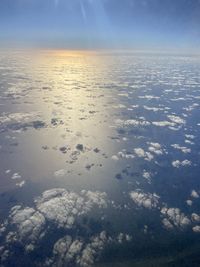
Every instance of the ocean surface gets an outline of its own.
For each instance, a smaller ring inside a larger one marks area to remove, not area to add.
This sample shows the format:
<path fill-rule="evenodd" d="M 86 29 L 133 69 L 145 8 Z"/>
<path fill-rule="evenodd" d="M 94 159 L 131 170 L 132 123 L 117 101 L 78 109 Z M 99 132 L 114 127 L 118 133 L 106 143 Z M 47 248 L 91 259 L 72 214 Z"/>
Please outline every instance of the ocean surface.
<path fill-rule="evenodd" d="M 159 54 L 58 51 L 6 51 L 0 50 L 0 267 L 47 267 L 87 267 L 91 266 L 104 267 L 125 267 L 200 266 L 200 101 L 200 57 L 192 56 Z"/>

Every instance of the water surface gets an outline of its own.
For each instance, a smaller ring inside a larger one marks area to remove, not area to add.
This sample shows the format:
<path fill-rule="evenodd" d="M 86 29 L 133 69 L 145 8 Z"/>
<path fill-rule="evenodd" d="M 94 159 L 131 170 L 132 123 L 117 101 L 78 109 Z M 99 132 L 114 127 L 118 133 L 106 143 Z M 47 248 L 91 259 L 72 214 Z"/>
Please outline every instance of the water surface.
<path fill-rule="evenodd" d="M 200 58 L 191 56 L 159 55 L 124 53 L 69 52 L 63 51 L 11 52 L 1 51 L 0 56 L 0 208 L 1 227 L 0 236 L 1 266 L 145 266 L 199 266 L 200 262 L 199 252 L 200 218 L 199 198 L 200 190 L 199 174 L 200 170 L 199 155 L 199 146 L 200 113 L 199 109 L 200 91 Z"/>

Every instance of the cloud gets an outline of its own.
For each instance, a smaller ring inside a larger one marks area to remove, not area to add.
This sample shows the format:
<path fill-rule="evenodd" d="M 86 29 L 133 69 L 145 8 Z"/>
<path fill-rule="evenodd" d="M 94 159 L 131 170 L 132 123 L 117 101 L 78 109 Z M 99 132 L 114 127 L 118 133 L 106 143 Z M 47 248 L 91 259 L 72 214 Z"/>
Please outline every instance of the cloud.
<path fill-rule="evenodd" d="M 183 146 L 181 146 L 178 144 L 172 144 L 171 146 L 176 149 L 180 150 L 184 153 L 191 153 L 191 149 Z"/>
<path fill-rule="evenodd" d="M 51 253 L 47 255 L 43 255 L 43 259 L 39 264 L 42 266 L 75 266 L 88 267 L 93 265 L 99 258 L 101 254 L 108 244 L 122 244 L 125 242 L 129 242 L 133 239 L 131 235 L 124 233 L 117 233 L 113 236 L 109 235 L 104 231 L 85 237 L 84 234 L 72 234 L 77 232 L 72 230 L 72 228 L 77 229 L 74 224 L 79 222 L 79 217 L 88 214 L 94 207 L 96 211 L 98 209 L 106 208 L 108 203 L 107 196 L 104 192 L 82 190 L 80 194 L 68 191 L 64 189 L 53 189 L 45 191 L 40 197 L 35 199 L 35 205 L 32 207 L 23 207 L 20 205 L 14 206 L 10 211 L 9 216 L 1 226 L 0 231 L 1 238 L 4 238 L 4 243 L 0 248 L 2 262 L 6 262 L 11 257 L 13 258 L 13 253 L 16 245 L 23 248 L 25 250 L 24 254 L 17 254 L 22 258 L 36 251 L 40 248 L 40 243 L 43 239 L 47 240 L 52 235 L 52 231 L 60 233 L 65 232 L 72 233 L 63 235 L 63 236 L 55 241 L 49 239 L 49 244 L 53 241 L 53 245 Z"/>
<path fill-rule="evenodd" d="M 187 166 L 191 166 L 191 161 L 187 160 L 179 161 L 181 160 L 176 160 L 172 162 L 172 166 L 176 168 L 184 167 Z"/>
<path fill-rule="evenodd" d="M 165 109 L 163 108 L 154 107 L 144 106 L 145 111 L 146 110 L 155 112 L 162 111 Z"/>
<path fill-rule="evenodd" d="M 195 198 L 199 198 L 199 194 L 194 190 L 192 190 L 191 193 L 191 197 Z"/>
<path fill-rule="evenodd" d="M 61 170 L 58 170 L 54 172 L 54 176 L 57 178 L 63 177 L 67 174 L 67 170 L 63 169 L 59 169 Z"/>
<path fill-rule="evenodd" d="M 146 96 L 139 96 L 139 98 L 143 99 L 154 100 L 152 99 L 157 99 L 157 100 L 161 98 L 158 96 L 148 95 L 144 95 Z"/>
<path fill-rule="evenodd" d="M 161 221 L 163 222 L 163 226 L 167 229 L 170 229 L 179 228 L 179 229 L 187 227 L 191 222 L 189 218 L 177 208 L 171 208 L 163 207 L 161 210 L 161 214 L 166 217 Z"/>
<path fill-rule="evenodd" d="M 195 143 L 193 141 L 189 140 L 185 140 L 185 143 L 190 145 L 194 145 Z"/>
<path fill-rule="evenodd" d="M 115 124 L 116 122 L 117 126 L 123 127 L 130 126 L 136 127 L 141 126 L 149 126 L 151 123 L 143 119 L 144 120 L 138 120 L 134 119 L 126 120 L 117 119 L 116 121 L 115 119 Z"/>
<path fill-rule="evenodd" d="M 75 266 L 75 265 L 83 267 L 93 266 L 97 259 L 98 259 L 102 252 L 108 244 L 117 244 L 117 243 L 121 244 L 125 242 L 130 242 L 133 238 L 129 235 L 121 233 L 116 237 L 110 237 L 105 231 L 101 231 L 98 235 L 91 236 L 88 241 L 86 241 L 80 238 L 75 240 L 70 236 L 68 235 L 58 240 L 55 244 L 53 249 L 52 266 L 65 266 L 69 264 L 71 266 Z"/>
<path fill-rule="evenodd" d="M 140 158 L 143 158 L 148 161 L 151 161 L 154 157 L 150 152 L 146 152 L 141 148 L 135 148 L 134 151 L 136 155 Z"/>
<path fill-rule="evenodd" d="M 18 173 L 14 173 L 11 178 L 11 179 L 15 180 L 16 179 L 21 179 L 21 175 Z"/>
<path fill-rule="evenodd" d="M 186 121 L 178 116 L 173 115 L 169 115 L 167 116 L 170 121 L 166 120 L 162 121 L 153 121 L 152 124 L 153 125 L 160 127 L 169 127 L 169 129 L 174 130 L 179 130 L 186 122 Z"/>
<path fill-rule="evenodd" d="M 95 206 L 102 208 L 107 206 L 106 197 L 106 193 L 95 192 L 82 190 L 80 195 L 72 192 L 69 192 L 63 189 L 54 189 L 49 191 L 44 192 L 42 196 L 35 201 L 37 209 L 40 212 L 44 215 L 46 219 L 51 221 L 55 223 L 61 227 L 71 228 L 72 227 L 77 216 L 84 215 L 93 208 L 91 207 Z"/>
<path fill-rule="evenodd" d="M 131 191 L 130 193 L 130 197 L 134 202 L 137 206 L 142 207 L 149 209 L 156 208 L 158 206 L 159 200 L 159 196 L 157 194 L 145 193 L 138 191 Z"/>
<path fill-rule="evenodd" d="M 18 183 L 16 183 L 16 186 L 19 187 L 23 187 L 25 185 L 26 181 L 24 180 Z"/>
<path fill-rule="evenodd" d="M 184 124 L 187 122 L 185 120 L 178 116 L 172 115 L 168 115 L 168 117 L 173 123 L 178 124 Z"/>
<path fill-rule="evenodd" d="M 195 136 L 190 134 L 185 134 L 185 137 L 189 139 L 195 139 Z"/>
<path fill-rule="evenodd" d="M 112 160 L 116 161 L 120 160 L 119 159 L 117 155 L 113 155 L 111 158 Z"/>
<path fill-rule="evenodd" d="M 27 239 L 32 241 L 37 239 L 43 229 L 45 222 L 45 217 L 38 211 L 32 208 L 28 208 L 28 207 L 23 209 L 21 206 L 16 206 L 11 209 L 11 212 L 9 217 L 12 224 L 16 226 L 18 230 L 17 235 L 20 240 Z"/>
<path fill-rule="evenodd" d="M 149 151 L 157 155 L 162 155 L 163 153 L 163 151 L 160 144 L 158 143 L 151 142 L 149 143 L 150 147 L 148 149 Z"/>
<path fill-rule="evenodd" d="M 200 222 L 200 216 L 198 214 L 194 213 L 192 213 L 191 218 L 193 222 Z"/>
<path fill-rule="evenodd" d="M 143 171 L 143 176 L 144 178 L 149 180 L 151 177 L 151 173 L 147 172 L 148 171 Z"/>
<path fill-rule="evenodd" d="M 152 124 L 156 126 L 163 127 L 169 126 L 173 127 L 177 125 L 176 124 L 172 122 L 166 121 L 153 121 Z"/>
<path fill-rule="evenodd" d="M 192 200 L 186 200 L 186 202 L 188 206 L 192 206 L 193 203 Z"/>
<path fill-rule="evenodd" d="M 193 232 L 198 233 L 200 233 L 200 226 L 195 226 L 192 228 Z"/>
<path fill-rule="evenodd" d="M 135 148 L 134 151 L 138 157 L 145 157 L 146 155 L 145 151 L 141 148 Z"/>
<path fill-rule="evenodd" d="M 90 191 L 82 190 L 79 194 L 62 189 L 52 189 L 44 192 L 41 196 L 35 199 L 35 205 L 32 207 L 23 207 L 19 205 L 13 207 L 10 211 L 9 216 L 1 226 L 0 231 L 1 235 L 4 239 L 4 251 L 6 251 L 9 246 L 11 254 L 16 242 L 22 245 L 27 252 L 36 249 L 40 241 L 44 236 L 48 236 L 49 225 L 53 225 L 55 229 L 72 229 L 79 217 L 88 214 L 94 207 L 101 209 L 107 207 L 107 197 L 106 193 L 97 191 Z M 71 255 L 73 250 L 71 246 Z M 9 232 L 11 228 L 13 232 Z"/>
<path fill-rule="evenodd" d="M 136 157 L 132 154 L 133 153 L 128 152 L 124 149 L 122 151 L 118 152 L 117 156 L 120 158 L 127 159 L 132 159 Z"/>
<path fill-rule="evenodd" d="M 0 118 L 0 129 L 5 131 L 10 129 L 11 130 L 24 130 L 28 128 L 33 128 L 37 129 L 45 127 L 47 125 L 42 121 L 41 120 L 41 116 L 37 113 L 33 113 L 35 112 L 31 113 L 3 113 L 3 114 Z"/>

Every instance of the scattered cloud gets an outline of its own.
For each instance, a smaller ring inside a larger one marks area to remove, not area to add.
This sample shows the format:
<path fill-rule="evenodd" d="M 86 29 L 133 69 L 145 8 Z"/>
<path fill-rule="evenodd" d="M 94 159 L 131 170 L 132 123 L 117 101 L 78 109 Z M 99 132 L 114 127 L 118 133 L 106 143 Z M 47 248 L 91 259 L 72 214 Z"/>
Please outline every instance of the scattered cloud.
<path fill-rule="evenodd" d="M 172 166 L 176 168 L 184 167 L 187 166 L 191 166 L 192 162 L 191 164 L 191 161 L 187 160 L 179 161 L 181 160 L 176 160 L 172 162 Z"/>
<path fill-rule="evenodd" d="M 156 208 L 158 205 L 159 201 L 159 197 L 158 195 L 154 193 L 155 194 L 148 193 L 144 193 L 140 191 L 131 191 L 130 193 L 130 197 L 137 206 L 142 207 L 149 209 Z"/>
<path fill-rule="evenodd" d="M 177 208 L 169 208 L 165 207 L 161 209 L 161 213 L 165 218 L 161 221 L 163 222 L 163 226 L 167 229 L 170 229 L 179 228 L 179 229 L 187 227 L 191 222 L 189 218 Z"/>

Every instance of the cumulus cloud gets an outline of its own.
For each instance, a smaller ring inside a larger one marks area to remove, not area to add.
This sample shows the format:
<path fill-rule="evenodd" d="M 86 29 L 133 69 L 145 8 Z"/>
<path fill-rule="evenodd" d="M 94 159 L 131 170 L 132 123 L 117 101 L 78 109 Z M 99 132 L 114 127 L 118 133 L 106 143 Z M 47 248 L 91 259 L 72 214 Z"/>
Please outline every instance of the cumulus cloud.
<path fill-rule="evenodd" d="M 66 234 L 54 242 L 51 255 L 46 256 L 42 262 L 40 262 L 41 266 L 76 266 L 87 267 L 91 266 L 97 261 L 108 244 L 122 244 L 125 242 L 129 242 L 133 239 L 131 235 L 124 233 L 119 233 L 112 236 L 108 235 L 105 230 L 87 237 L 87 238 L 83 235 L 74 235 L 71 229 L 74 227 L 80 217 L 89 213 L 93 208 L 98 209 L 106 208 L 108 204 L 107 194 L 103 192 L 83 190 L 79 193 L 70 192 L 64 189 L 52 189 L 46 191 L 39 197 L 35 199 L 35 205 L 32 207 L 23 207 L 20 205 L 14 206 L 10 211 L 9 216 L 1 226 L 0 229 L 0 234 L 5 240 L 4 244 L 0 249 L 2 262 L 5 262 L 13 252 L 15 248 L 15 245 L 22 246 L 26 252 L 25 254 L 36 251 L 40 244 L 40 242 L 43 238 L 47 239 L 52 230 L 55 232 L 60 230 L 72 234 Z"/>
<path fill-rule="evenodd" d="M 153 121 L 152 124 L 156 126 L 162 127 L 166 127 L 169 126 L 167 127 L 171 126 L 172 127 L 176 126 L 176 124 L 172 122 L 166 121 Z"/>
<path fill-rule="evenodd" d="M 186 202 L 188 206 L 192 206 L 193 203 L 192 200 L 188 199 L 187 201 L 186 199 Z"/>
<path fill-rule="evenodd" d="M 149 209 L 156 208 L 158 206 L 159 202 L 159 196 L 156 194 L 146 193 L 139 191 L 131 191 L 130 193 L 130 197 L 137 206 L 142 207 Z"/>
<path fill-rule="evenodd" d="M 149 146 L 150 145 L 148 149 L 149 151 L 157 155 L 162 155 L 164 153 L 162 148 L 160 144 L 159 143 L 149 142 Z"/>
<path fill-rule="evenodd" d="M 173 123 L 178 124 L 185 124 L 185 120 L 178 116 L 172 115 L 168 115 L 168 117 Z"/>
<path fill-rule="evenodd" d="M 194 145 L 195 143 L 193 141 L 189 140 L 185 140 L 185 143 L 190 145 Z"/>
<path fill-rule="evenodd" d="M 198 192 L 197 192 L 194 190 L 192 190 L 191 193 L 191 197 L 195 198 L 199 198 L 199 196 Z"/>
<path fill-rule="evenodd" d="M 124 148 L 122 151 L 118 152 L 117 157 L 118 155 L 118 158 L 128 159 L 132 159 L 136 157 L 132 154 L 133 153 L 127 152 Z"/>
<path fill-rule="evenodd" d="M 191 149 L 183 146 L 181 146 L 178 144 L 172 144 L 171 146 L 176 149 L 179 150 L 180 150 L 184 153 L 190 153 L 191 151 Z"/>
<path fill-rule="evenodd" d="M 145 108 L 146 110 L 155 112 L 162 111 L 165 109 L 163 108 L 154 107 L 144 106 L 144 110 Z"/>
<path fill-rule="evenodd" d="M 169 127 L 169 129 L 174 130 L 179 130 L 186 122 L 186 121 L 178 116 L 173 115 L 169 115 L 167 116 L 169 120 L 159 121 L 153 121 L 152 124 L 153 125 L 160 127 Z"/>
<path fill-rule="evenodd" d="M 145 152 L 144 149 L 140 148 L 135 148 L 134 151 L 136 155 L 140 158 L 143 158 L 148 161 L 150 161 L 155 157 L 149 152 Z"/>
<path fill-rule="evenodd" d="M 151 123 L 143 119 L 139 120 L 134 119 L 126 120 L 117 119 L 116 121 L 115 119 L 115 123 L 119 126 L 121 127 L 132 126 L 138 127 L 139 126 L 149 126 Z"/>
<path fill-rule="evenodd" d="M 185 137 L 188 139 L 195 139 L 195 136 L 190 134 L 185 134 Z"/>
<path fill-rule="evenodd" d="M 25 207 L 18 205 L 13 207 L 10 211 L 9 216 L 1 226 L 0 231 L 5 241 L 4 246 L 4 253 L 9 245 L 12 251 L 12 243 L 14 249 L 14 244 L 17 242 L 22 245 L 26 251 L 34 250 L 40 240 L 41 239 L 48 234 L 49 225 L 53 225 L 55 229 L 72 229 L 77 222 L 78 218 L 89 213 L 94 207 L 101 209 L 107 207 L 108 202 L 106 193 L 97 191 L 92 191 L 82 190 L 80 194 L 68 191 L 64 189 L 53 189 L 46 191 L 39 197 L 35 199 L 35 205 L 32 207 Z M 74 250 L 77 249 L 78 243 L 74 242 L 69 251 L 69 255 L 72 255 Z M 9 232 L 11 228 L 13 232 Z"/>
<path fill-rule="evenodd" d="M 151 183 L 151 179 L 152 175 L 151 173 L 145 170 L 143 170 L 143 172 L 142 176 L 150 183 Z"/>
<path fill-rule="evenodd" d="M 193 232 L 198 233 L 200 233 L 200 226 L 195 226 L 192 228 Z"/>
<path fill-rule="evenodd" d="M 73 192 L 69 192 L 64 189 L 55 189 L 44 192 L 42 196 L 35 201 L 37 210 L 43 214 L 47 220 L 49 220 L 55 223 L 61 227 L 71 228 L 72 227 L 77 216 L 84 215 L 89 211 L 96 205 L 97 207 L 104 208 L 107 206 L 106 197 L 106 193 L 88 191 L 82 190 L 80 195 Z"/>
<path fill-rule="evenodd" d="M 166 229 L 170 229 L 179 228 L 179 229 L 187 227 L 191 222 L 189 218 L 177 208 L 170 208 L 164 207 L 161 209 L 161 213 L 164 217 L 163 221 L 162 219 L 163 225 Z"/>
<path fill-rule="evenodd" d="M 105 230 L 96 235 L 92 236 L 87 242 L 81 238 L 75 240 L 70 236 L 68 235 L 58 240 L 55 244 L 53 250 L 53 256 L 51 260 L 52 262 L 51 266 L 66 266 L 67 264 L 71 265 L 75 265 L 83 267 L 93 266 L 107 245 L 117 243 L 122 244 L 122 243 L 131 241 L 132 237 L 130 235 L 121 233 L 117 236 L 113 238 L 108 235 Z"/>
<path fill-rule="evenodd" d="M 119 157 L 117 155 L 113 155 L 111 158 L 112 160 L 117 161 L 119 160 Z"/>
<path fill-rule="evenodd" d="M 191 166 L 191 161 L 187 160 L 179 161 L 181 160 L 176 160 L 172 162 L 172 166 L 176 168 L 184 167 L 187 166 Z"/>
<path fill-rule="evenodd" d="M 21 130 L 33 127 L 34 128 L 36 129 L 41 128 L 45 126 L 45 123 L 41 121 L 41 116 L 37 113 L 3 113 L 1 117 L 0 118 L 0 128 L 3 130 L 9 130 L 7 129 L 16 130 Z"/>
<path fill-rule="evenodd" d="M 198 214 L 194 213 L 192 213 L 191 218 L 193 222 L 200 222 L 200 216 Z"/>

